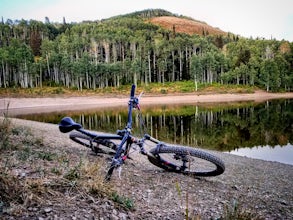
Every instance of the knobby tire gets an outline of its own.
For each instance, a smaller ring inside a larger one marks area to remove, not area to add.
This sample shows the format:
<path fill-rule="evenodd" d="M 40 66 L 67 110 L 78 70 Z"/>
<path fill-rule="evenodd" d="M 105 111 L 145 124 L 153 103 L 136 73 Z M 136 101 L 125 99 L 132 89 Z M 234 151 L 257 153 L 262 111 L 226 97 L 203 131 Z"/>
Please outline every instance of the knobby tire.
<path fill-rule="evenodd" d="M 222 174 L 225 170 L 225 166 L 223 161 L 219 158 L 211 154 L 201 150 L 195 148 L 180 146 L 170 146 L 163 144 L 161 144 L 156 147 L 150 150 L 151 155 L 148 156 L 149 161 L 156 166 L 171 172 L 182 173 L 187 175 L 196 176 L 216 176 Z M 200 159 L 196 165 L 192 164 L 192 167 L 190 166 L 191 162 L 195 162 L 195 160 L 199 160 L 196 158 Z M 200 167 L 205 165 L 206 162 L 209 166 L 209 170 L 207 167 Z M 183 160 L 188 161 L 184 164 Z M 172 161 L 174 159 L 175 163 Z M 189 159 L 182 159 L 187 158 Z"/>

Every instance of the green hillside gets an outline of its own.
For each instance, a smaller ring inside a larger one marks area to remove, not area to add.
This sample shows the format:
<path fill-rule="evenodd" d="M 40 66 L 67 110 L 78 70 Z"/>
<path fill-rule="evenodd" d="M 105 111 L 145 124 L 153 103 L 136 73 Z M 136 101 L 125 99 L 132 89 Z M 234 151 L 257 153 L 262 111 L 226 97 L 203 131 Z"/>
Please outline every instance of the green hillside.
<path fill-rule="evenodd" d="M 177 15 L 161 9 L 150 9 L 96 21 L 88 21 L 67 24 L 65 18 L 63 23 L 51 23 L 48 17 L 45 22 L 30 20 L 9 20 L 0 22 L 0 88 L 31 88 L 47 86 L 65 87 L 78 90 L 117 87 L 133 83 L 143 85 L 154 83 L 164 84 L 168 82 L 193 81 L 196 89 L 198 85 L 221 84 L 255 86 L 271 91 L 292 91 L 293 85 L 293 43 L 271 39 L 247 39 L 232 33 L 226 33 L 205 23 L 181 15 Z M 183 25 L 186 29 L 180 29 Z"/>

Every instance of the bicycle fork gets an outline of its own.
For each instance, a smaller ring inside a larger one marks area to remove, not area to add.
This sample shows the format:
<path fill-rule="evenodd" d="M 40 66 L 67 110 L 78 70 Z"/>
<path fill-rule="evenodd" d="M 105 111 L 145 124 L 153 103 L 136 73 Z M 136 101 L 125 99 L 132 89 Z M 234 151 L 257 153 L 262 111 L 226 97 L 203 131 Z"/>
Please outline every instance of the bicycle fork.
<path fill-rule="evenodd" d="M 112 160 L 111 165 L 106 175 L 105 180 L 108 181 L 110 180 L 112 175 L 115 168 L 121 167 L 121 166 L 127 158 L 128 157 L 128 153 L 131 143 L 132 145 L 131 139 L 129 134 L 125 134 L 119 146 L 115 155 Z M 125 154 L 122 156 L 120 155 Z M 126 142 L 126 146 L 125 144 Z M 120 174 L 119 175 L 120 177 Z"/>

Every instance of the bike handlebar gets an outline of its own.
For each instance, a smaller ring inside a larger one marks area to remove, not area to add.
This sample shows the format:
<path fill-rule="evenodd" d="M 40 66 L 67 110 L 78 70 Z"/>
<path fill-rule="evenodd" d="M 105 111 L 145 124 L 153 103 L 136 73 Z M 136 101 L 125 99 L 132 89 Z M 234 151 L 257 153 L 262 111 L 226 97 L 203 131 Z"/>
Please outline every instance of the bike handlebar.
<path fill-rule="evenodd" d="M 148 140 L 152 141 L 152 142 L 157 144 L 161 142 L 161 141 L 158 140 L 154 138 L 148 134 L 145 134 L 144 137 Z"/>
<path fill-rule="evenodd" d="M 137 87 L 133 84 L 131 89 L 130 98 L 134 98 L 135 92 L 135 88 Z"/>
<path fill-rule="evenodd" d="M 128 103 L 129 106 L 128 111 L 128 116 L 127 129 L 132 129 L 132 112 L 133 108 L 139 108 L 139 100 L 136 96 L 135 98 L 135 89 L 136 87 L 133 83 L 130 94 L 130 99 Z"/>

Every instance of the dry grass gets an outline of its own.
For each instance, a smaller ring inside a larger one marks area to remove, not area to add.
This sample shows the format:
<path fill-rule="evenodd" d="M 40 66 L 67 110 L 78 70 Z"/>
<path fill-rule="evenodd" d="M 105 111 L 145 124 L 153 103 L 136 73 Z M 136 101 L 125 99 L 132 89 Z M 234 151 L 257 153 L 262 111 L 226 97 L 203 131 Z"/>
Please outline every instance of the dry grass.
<path fill-rule="evenodd" d="M 8 118 L 1 118 L 0 125 L 1 130 L 0 149 L 1 154 L 0 161 L 0 218 L 2 214 L 16 217 L 23 216 L 26 211 L 29 207 L 40 206 L 47 204 L 49 200 L 52 203 L 56 202 L 66 204 L 78 197 L 93 199 L 106 197 L 111 198 L 115 190 L 112 184 L 104 181 L 104 170 L 102 170 L 102 162 L 98 160 L 91 162 L 83 155 L 73 152 L 69 149 L 66 151 L 56 147 L 44 146 L 42 138 L 33 136 L 28 127 L 15 127 Z"/>
<path fill-rule="evenodd" d="M 166 16 L 161 16 L 163 17 L 155 17 L 151 19 L 150 20 L 151 23 L 161 26 L 172 31 L 173 31 L 173 27 L 175 27 L 175 31 L 180 33 L 184 33 L 192 35 L 193 34 L 203 35 L 203 33 L 205 33 L 211 35 L 226 35 L 226 32 L 223 31 L 217 28 L 215 28 L 205 23 L 193 20 L 182 18 Z"/>
<path fill-rule="evenodd" d="M 248 210 L 242 207 L 245 207 L 236 200 L 233 200 L 230 205 L 227 205 L 224 210 L 224 212 L 220 220 L 261 220 L 265 219 L 261 217 L 255 212 L 251 212 Z"/>

